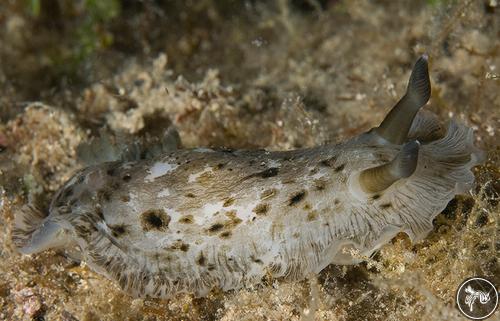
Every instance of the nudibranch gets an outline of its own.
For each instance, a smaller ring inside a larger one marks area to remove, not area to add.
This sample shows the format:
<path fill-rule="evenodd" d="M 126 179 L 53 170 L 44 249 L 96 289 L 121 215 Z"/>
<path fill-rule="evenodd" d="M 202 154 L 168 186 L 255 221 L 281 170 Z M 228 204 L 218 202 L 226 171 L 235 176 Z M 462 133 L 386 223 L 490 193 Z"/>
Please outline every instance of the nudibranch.
<path fill-rule="evenodd" d="M 289 151 L 209 149 L 178 149 L 176 131 L 170 131 L 155 152 L 148 156 L 127 158 L 91 165 L 77 172 L 54 196 L 47 214 L 27 204 L 17 213 L 13 233 L 13 242 L 22 254 L 32 254 L 48 249 L 63 249 L 82 260 L 93 270 L 117 282 L 122 289 L 134 296 L 167 298 L 181 291 L 203 296 L 213 288 L 228 290 L 259 283 L 266 277 L 298 280 L 320 271 L 330 264 L 358 264 L 361 258 L 348 254 L 354 250 L 362 256 L 369 256 L 401 231 L 414 241 L 424 238 L 432 228 L 432 221 L 456 194 L 469 191 L 475 179 L 470 168 L 483 161 L 482 151 L 473 146 L 473 130 L 452 120 L 444 127 L 431 112 L 419 111 L 429 100 L 431 88 L 428 70 L 428 58 L 424 54 L 414 65 L 405 94 L 391 110 L 379 126 L 344 143 Z"/>

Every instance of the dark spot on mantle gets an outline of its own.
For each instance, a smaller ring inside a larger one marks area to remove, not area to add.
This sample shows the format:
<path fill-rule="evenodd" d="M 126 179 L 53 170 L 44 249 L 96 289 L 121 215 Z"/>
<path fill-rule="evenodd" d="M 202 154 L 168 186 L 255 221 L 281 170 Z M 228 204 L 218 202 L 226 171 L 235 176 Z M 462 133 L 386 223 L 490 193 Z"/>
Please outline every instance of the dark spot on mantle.
<path fill-rule="evenodd" d="M 279 172 L 279 168 L 275 167 L 271 167 L 259 173 L 258 175 L 263 178 L 267 178 L 277 176 Z"/>
<path fill-rule="evenodd" d="M 196 263 L 201 266 L 205 266 L 206 262 L 206 259 L 203 253 L 204 252 L 200 252 L 196 260 Z"/>
<path fill-rule="evenodd" d="M 253 209 L 253 213 L 254 212 L 258 215 L 264 215 L 268 212 L 269 208 L 269 205 L 265 203 L 260 203 Z"/>
<path fill-rule="evenodd" d="M 183 242 L 179 238 L 170 248 L 173 250 L 179 250 L 185 252 L 187 252 L 189 249 L 190 245 Z"/>
<path fill-rule="evenodd" d="M 193 222 L 193 216 L 191 215 L 186 215 L 182 217 L 179 220 L 180 223 L 185 224 L 192 224 Z"/>
<path fill-rule="evenodd" d="M 315 181 L 314 179 L 314 186 L 317 191 L 321 191 L 325 190 L 327 183 L 325 180 L 320 179 L 316 179 Z"/>
<path fill-rule="evenodd" d="M 96 211 L 96 213 L 100 220 L 101 219 L 103 221 L 105 220 L 103 212 L 101 209 L 102 208 L 97 208 Z"/>
<path fill-rule="evenodd" d="M 126 225 L 122 224 L 119 225 L 111 226 L 108 227 L 111 229 L 113 237 L 119 237 L 126 233 L 127 232 L 127 228 Z"/>
<path fill-rule="evenodd" d="M 317 211 L 313 210 L 309 212 L 307 216 L 307 221 L 313 221 L 317 219 L 318 215 Z"/>
<path fill-rule="evenodd" d="M 141 214 L 141 224 L 144 231 L 148 231 L 153 230 L 163 231 L 167 229 L 171 219 L 169 215 L 166 214 L 164 210 L 160 209 L 152 209 L 145 212 Z"/>
<path fill-rule="evenodd" d="M 310 173 L 308 174 L 313 175 L 319 172 L 319 168 L 317 167 L 315 167 L 308 172 Z"/>
<path fill-rule="evenodd" d="M 215 233 L 223 229 L 224 227 L 224 225 L 220 223 L 216 223 L 212 225 L 211 225 L 208 230 L 209 232 L 214 233 Z"/>
<path fill-rule="evenodd" d="M 253 262 L 259 264 L 263 264 L 263 261 L 259 259 L 252 255 L 250 257 Z"/>
<path fill-rule="evenodd" d="M 267 178 L 277 176 L 279 172 L 279 168 L 275 167 L 271 167 L 264 170 L 250 175 L 242 179 L 244 180 L 256 177 L 261 178 Z"/>
<path fill-rule="evenodd" d="M 340 165 L 336 167 L 335 167 L 334 171 L 336 172 L 340 172 L 341 171 L 345 168 L 345 164 L 341 164 L 343 165 Z"/>
<path fill-rule="evenodd" d="M 291 206 L 295 205 L 302 201 L 305 197 L 306 195 L 306 191 L 304 190 L 299 192 L 298 192 L 292 195 L 289 200 L 289 204 L 287 205 Z"/>
<path fill-rule="evenodd" d="M 383 203 L 385 204 L 381 204 L 380 207 L 382 209 L 387 209 L 392 207 L 392 204 L 390 203 Z"/>
<path fill-rule="evenodd" d="M 230 231 L 226 231 L 224 232 L 223 232 L 219 235 L 220 237 L 225 239 L 230 238 L 231 234 L 231 232 Z"/>
<path fill-rule="evenodd" d="M 223 204 L 223 207 L 227 207 L 232 205 L 235 201 L 235 199 L 233 198 L 228 198 L 228 200 L 227 198 Z"/>
<path fill-rule="evenodd" d="M 326 167 L 333 167 L 336 161 L 337 157 L 335 156 L 332 157 L 324 160 L 322 160 L 319 164 Z"/>

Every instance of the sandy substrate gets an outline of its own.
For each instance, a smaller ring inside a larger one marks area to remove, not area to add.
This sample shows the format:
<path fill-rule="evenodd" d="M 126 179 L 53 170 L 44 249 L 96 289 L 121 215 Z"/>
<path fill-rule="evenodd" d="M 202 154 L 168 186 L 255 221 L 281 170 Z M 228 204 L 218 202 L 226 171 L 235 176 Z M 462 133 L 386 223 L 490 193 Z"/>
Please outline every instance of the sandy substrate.
<path fill-rule="evenodd" d="M 498 243 L 500 176 L 500 150 L 498 142 L 500 111 L 500 6 L 494 1 L 429 1 L 425 2 L 313 1 L 290 5 L 286 0 L 273 3 L 250 1 L 244 6 L 235 8 L 203 0 L 199 6 L 175 7 L 176 11 L 164 11 L 151 5 L 133 16 L 118 16 L 109 29 L 114 35 L 115 45 L 95 53 L 77 67 L 78 82 L 59 80 L 55 63 L 44 48 L 69 35 L 61 35 L 15 5 L 0 5 L 0 228 L 0 320 L 463 320 L 453 301 L 458 285 L 469 276 L 482 275 L 499 284 Z M 404 234 L 394 239 L 374 257 L 356 266 L 332 266 L 302 282 L 267 281 L 254 288 L 227 292 L 213 291 L 206 299 L 185 295 L 168 300 L 134 299 L 121 291 L 115 284 L 53 250 L 27 257 L 16 254 L 9 236 L 16 209 L 31 200 L 44 208 L 52 195 L 82 164 L 77 157 L 77 146 L 102 131 L 123 135 L 131 140 L 142 135 L 160 135 L 171 123 L 178 128 L 184 147 L 210 146 L 283 150 L 343 140 L 376 126 L 403 92 L 414 60 L 425 51 L 429 54 L 433 94 L 428 108 L 444 122 L 453 117 L 475 129 L 476 145 L 487 152 L 486 163 L 474 169 L 478 185 L 467 195 L 457 196 L 435 220 L 434 229 L 426 239 L 413 245 Z M 118 27 L 129 28 L 118 33 Z M 33 30 L 39 33 L 34 41 Z"/>

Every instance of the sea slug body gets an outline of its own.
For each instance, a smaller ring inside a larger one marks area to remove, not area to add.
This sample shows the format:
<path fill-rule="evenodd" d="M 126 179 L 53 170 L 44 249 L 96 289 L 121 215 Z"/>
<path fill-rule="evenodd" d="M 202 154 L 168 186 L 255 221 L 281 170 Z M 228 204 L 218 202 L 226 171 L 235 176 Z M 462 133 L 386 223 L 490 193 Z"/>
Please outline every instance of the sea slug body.
<path fill-rule="evenodd" d="M 455 195 L 471 188 L 474 178 L 470 168 L 482 161 L 482 152 L 474 147 L 472 129 L 451 121 L 446 129 L 431 113 L 418 110 L 429 100 L 431 90 L 426 55 L 416 62 L 409 81 L 406 93 L 385 118 L 381 125 L 342 144 L 279 152 L 199 149 L 177 149 L 169 144 L 162 145 L 161 153 L 142 159 L 106 162 L 87 167 L 75 174 L 57 193 L 51 202 L 48 216 L 28 204 L 17 215 L 12 239 L 21 253 L 32 254 L 51 248 L 61 248 L 75 254 L 92 269 L 116 281 L 126 292 L 138 297 L 170 297 L 180 291 L 204 295 L 215 287 L 228 290 L 259 283 L 266 276 L 299 280 L 311 273 L 317 273 L 330 264 L 355 264 L 359 262 L 344 250 L 352 248 L 368 256 L 400 232 L 407 233 L 412 240 L 422 239 L 432 228 L 432 221 Z M 176 141 L 171 132 L 165 140 Z"/>

